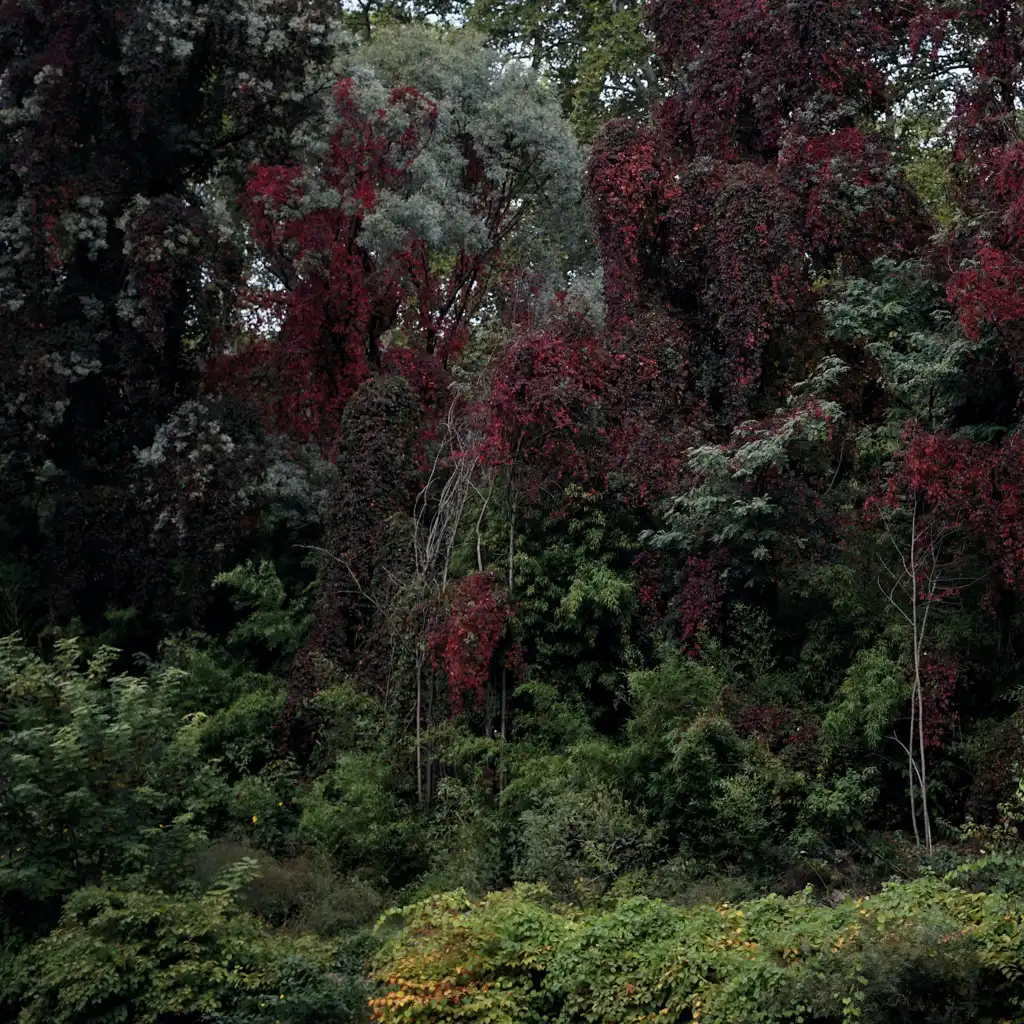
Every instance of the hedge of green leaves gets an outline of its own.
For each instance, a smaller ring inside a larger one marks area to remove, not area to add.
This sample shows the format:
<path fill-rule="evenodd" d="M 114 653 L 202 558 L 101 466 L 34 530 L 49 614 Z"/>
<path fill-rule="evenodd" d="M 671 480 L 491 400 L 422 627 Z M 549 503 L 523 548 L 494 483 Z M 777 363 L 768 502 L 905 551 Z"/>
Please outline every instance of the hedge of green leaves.
<path fill-rule="evenodd" d="M 611 1024 L 701 1021 L 705 1024 L 864 1022 L 987 1022 L 1024 1020 L 1024 896 L 973 892 L 934 876 L 909 882 L 890 884 L 877 894 L 831 906 L 816 901 L 809 891 L 789 898 L 771 896 L 742 904 L 681 908 L 646 898 L 627 898 L 605 911 L 579 911 L 556 904 L 546 890 L 522 886 L 472 902 L 460 893 L 437 897 L 402 911 L 399 927 L 386 944 L 376 967 L 381 991 L 373 1006 L 377 1019 L 388 1024 L 400 1021 L 530 1024 L 536 1022 Z"/>

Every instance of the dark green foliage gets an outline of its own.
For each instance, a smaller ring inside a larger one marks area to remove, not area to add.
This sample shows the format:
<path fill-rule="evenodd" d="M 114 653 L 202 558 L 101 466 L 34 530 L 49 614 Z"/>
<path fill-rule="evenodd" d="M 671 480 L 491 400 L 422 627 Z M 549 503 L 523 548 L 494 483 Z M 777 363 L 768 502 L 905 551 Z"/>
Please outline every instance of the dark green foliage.
<path fill-rule="evenodd" d="M 165 1021 L 256 1022 L 291 1024 L 358 1021 L 365 1018 L 365 995 L 359 979 L 347 973 L 342 952 L 331 943 L 308 936 L 296 938 L 274 934 L 237 904 L 238 891 L 255 870 L 255 861 L 243 861 L 223 872 L 212 887 L 199 896 L 177 896 L 160 891 L 89 888 L 75 893 L 66 904 L 60 923 L 49 936 L 24 950 L 10 968 L 17 980 L 6 992 L 24 1006 L 18 1019 L 23 1023 L 96 1024 L 129 1020 L 152 1024 Z"/>
<path fill-rule="evenodd" d="M 1024 18 L 1012 0 L 910 5 L 892 0 L 582 0 L 576 1 L 0 0 L 0 638 L 0 1019 L 26 1024 L 399 1024 L 531 1024 L 1024 1022 L 1024 527 L 1021 369 L 1024 364 Z"/>
<path fill-rule="evenodd" d="M 299 826 L 300 836 L 317 849 L 329 855 L 345 869 L 351 870 L 362 866 L 371 870 L 376 878 L 392 885 L 409 875 L 408 864 L 416 864 L 420 839 L 416 825 L 408 816 L 396 792 L 389 765 L 378 755 L 349 752 L 339 756 L 336 762 L 319 776 L 302 799 L 303 807 Z"/>
<path fill-rule="evenodd" d="M 700 1021 L 717 1024 L 787 1021 L 821 1023 L 860 1020 L 876 1024 L 1018 1020 L 1021 1009 L 1020 901 L 1018 896 L 976 894 L 934 877 L 890 885 L 869 899 L 843 899 L 833 907 L 817 902 L 810 893 L 682 910 L 644 897 L 622 899 L 607 910 L 581 913 L 558 907 L 544 889 L 524 888 L 494 894 L 475 904 L 456 893 L 401 910 L 401 929 L 378 958 L 376 977 L 383 990 L 375 1005 L 379 1019 L 441 1022 L 486 1019 L 571 1022 Z"/>
<path fill-rule="evenodd" d="M 337 41 L 329 5 L 284 0 L 218 2 L 201 7 L 179 2 L 35 2 L 5 0 L 0 11 L 0 312 L 0 457 L 4 467 L 0 514 L 12 546 L 1 561 L 17 583 L 25 625 L 77 615 L 95 627 L 109 603 L 134 604 L 182 624 L 185 582 L 204 593 L 216 566 L 217 543 L 231 542 L 224 520 L 196 526 L 186 538 L 153 536 L 160 516 L 137 486 L 137 453 L 152 446 L 155 434 L 198 397 L 202 355 L 239 324 L 237 298 L 245 267 L 245 240 L 231 203 L 252 159 L 285 158 L 292 134 L 314 115 Z M 215 487 L 222 507 L 205 511 L 212 520 L 233 496 Z M 165 584 L 176 570 L 180 593 L 171 598 Z M 196 481 L 178 477 L 179 489 L 196 490 Z"/>
<path fill-rule="evenodd" d="M 647 825 L 642 814 L 630 806 L 613 790 L 598 785 L 581 790 L 569 788 L 549 793 L 537 792 L 535 806 L 520 815 L 514 874 L 516 878 L 530 882 L 543 882 L 564 898 L 575 896 L 591 900 L 602 895 L 620 879 L 655 862 L 660 844 L 658 832 Z"/>
<path fill-rule="evenodd" d="M 622 699 L 626 672 L 638 661 L 637 638 L 638 613 L 636 587 L 632 564 L 639 547 L 625 530 L 621 513 L 610 498 L 572 486 L 563 495 L 564 506 L 552 512 L 543 508 L 520 524 L 512 568 L 517 605 L 516 626 L 529 650 L 529 660 L 539 678 L 566 680 L 595 702 Z M 495 538 L 492 550 L 501 542 Z"/>
<path fill-rule="evenodd" d="M 171 667 L 155 666 L 148 677 L 110 676 L 118 652 L 101 648 L 85 665 L 74 640 L 60 642 L 54 662 L 47 664 L 17 641 L 0 641 L 0 689 L 4 730 L 0 743 L 0 766 L 5 782 L 2 791 L 2 887 L 9 928 L 31 932 L 44 925 L 66 894 L 81 886 L 99 883 L 108 876 L 138 873 L 159 878 L 175 877 L 197 841 L 194 798 L 216 782 L 209 774 L 214 770 L 197 753 L 197 732 L 202 726 L 197 717 L 184 718 L 181 697 L 183 673 Z"/>
<path fill-rule="evenodd" d="M 521 57 L 550 78 L 559 95 L 564 113 L 586 139 L 611 117 L 645 112 L 658 98 L 657 74 L 648 38 L 642 29 L 643 5 L 635 0 L 614 3 L 607 0 L 585 0 L 554 6 L 530 0 L 521 3 L 504 0 L 475 0 L 467 5 L 469 24 L 484 31 L 497 46 Z"/>

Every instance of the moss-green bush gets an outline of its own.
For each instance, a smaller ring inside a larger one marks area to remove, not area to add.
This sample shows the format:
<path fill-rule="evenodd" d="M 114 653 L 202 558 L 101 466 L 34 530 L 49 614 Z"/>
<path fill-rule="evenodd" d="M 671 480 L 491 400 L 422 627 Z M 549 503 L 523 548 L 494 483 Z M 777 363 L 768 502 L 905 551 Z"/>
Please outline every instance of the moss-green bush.
<path fill-rule="evenodd" d="M 878 894 L 829 906 L 814 899 L 809 890 L 787 899 L 776 895 L 740 903 L 679 908 L 643 897 L 627 898 L 605 911 L 583 911 L 557 905 L 547 890 L 522 887 L 492 894 L 475 904 L 456 892 L 401 911 L 401 925 L 380 954 L 375 975 L 381 989 L 373 1005 L 381 1023 L 488 1021 L 522 1024 L 638 1024 L 643 1021 L 716 1024 L 829 1024 L 855 1020 L 877 1024 L 1024 1021 L 1024 897 L 1016 893 L 975 893 L 933 876 L 909 882 L 888 885 Z"/>

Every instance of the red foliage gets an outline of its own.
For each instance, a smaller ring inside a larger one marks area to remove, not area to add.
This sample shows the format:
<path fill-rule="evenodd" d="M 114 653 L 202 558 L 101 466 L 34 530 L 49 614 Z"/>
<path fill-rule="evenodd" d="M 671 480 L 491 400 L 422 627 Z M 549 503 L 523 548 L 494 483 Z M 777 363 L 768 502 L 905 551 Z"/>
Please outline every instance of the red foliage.
<path fill-rule="evenodd" d="M 652 550 L 644 550 L 633 559 L 632 564 L 636 582 L 639 606 L 659 618 L 663 616 L 667 609 L 664 593 L 665 583 L 665 568 L 662 562 Z"/>
<path fill-rule="evenodd" d="M 820 722 L 814 718 L 797 719 L 792 710 L 774 705 L 764 705 L 742 706 L 729 713 L 729 721 L 740 735 L 757 737 L 776 753 L 788 747 L 802 748 L 813 757 L 814 747 L 820 732 Z M 730 703 L 731 699 L 742 700 L 742 694 L 726 692 L 726 702 Z"/>
<path fill-rule="evenodd" d="M 519 473 L 530 489 L 569 477 L 583 479 L 592 474 L 604 444 L 605 433 L 603 403 L 609 392 L 614 362 L 585 322 L 570 319 L 548 329 L 530 332 L 511 344 L 500 356 L 494 371 L 486 415 L 487 419 L 482 455 L 491 465 L 507 467 Z"/>
<path fill-rule="evenodd" d="M 1013 321 L 1024 321 L 1024 266 L 1017 255 L 988 244 L 981 244 L 976 252 L 973 265 L 960 270 L 953 276 L 949 290 L 949 296 L 959 309 L 961 325 L 968 337 L 976 340 L 980 337 L 983 326 L 993 324 L 1005 331 Z M 1014 363 L 1019 366 L 1021 353 L 1015 337 L 1013 355 Z M 1024 195 L 1024 179 L 1020 185 Z"/>
<path fill-rule="evenodd" d="M 503 635 L 511 608 L 493 573 L 479 572 L 465 577 L 455 585 L 444 619 L 432 630 L 429 640 L 435 666 L 446 673 L 453 707 L 457 713 L 462 711 L 468 698 L 478 705 L 482 702 L 493 656 Z"/>
<path fill-rule="evenodd" d="M 723 576 L 723 555 L 719 552 L 716 556 L 704 558 L 691 557 L 687 559 L 683 582 L 678 600 L 678 607 L 680 618 L 680 639 L 684 648 L 696 652 L 698 648 L 695 639 L 698 632 L 705 629 L 712 629 L 720 625 L 726 588 Z"/>
<path fill-rule="evenodd" d="M 741 708 L 730 716 L 731 723 L 740 735 L 760 737 L 773 751 L 777 751 L 797 736 L 794 724 L 794 715 L 791 710 L 772 705 L 759 705 Z"/>
<path fill-rule="evenodd" d="M 283 278 L 284 290 L 264 290 L 253 297 L 258 306 L 282 319 L 280 335 L 274 342 L 260 341 L 234 364 L 246 376 L 259 367 L 264 374 L 263 396 L 271 423 L 304 441 L 316 440 L 333 452 L 343 409 L 362 381 L 381 363 L 382 334 L 395 324 L 403 291 L 403 267 L 423 264 L 422 244 L 414 238 L 396 259 L 378 260 L 361 245 L 360 236 L 365 216 L 374 210 L 380 188 L 399 189 L 436 122 L 437 107 L 411 88 L 393 89 L 386 107 L 369 116 L 359 108 L 351 78 L 334 88 L 339 124 L 331 141 L 329 154 L 315 174 L 299 166 L 259 166 L 246 189 L 245 207 L 256 240 Z M 421 275 L 413 280 L 417 291 L 430 286 Z"/>
<path fill-rule="evenodd" d="M 988 153 L 979 167 L 974 183 L 976 194 L 974 201 L 983 203 L 982 229 L 975 238 L 961 242 L 965 258 L 961 267 L 951 278 L 948 290 L 950 299 L 959 313 L 961 326 L 969 338 L 978 339 L 984 329 L 994 330 L 1019 378 L 1024 371 L 1024 199 L 1024 142 L 1016 141 L 1006 146 Z"/>
<path fill-rule="evenodd" d="M 601 244 L 606 253 L 615 257 L 604 260 L 604 286 L 610 314 L 614 319 L 619 318 L 640 300 L 643 292 L 641 258 L 649 220 L 658 216 L 663 186 L 663 171 L 656 154 L 658 141 L 650 128 L 619 119 L 606 125 L 595 144 L 588 175 L 588 191 Z"/>
<path fill-rule="evenodd" d="M 869 4 L 856 0 L 809 0 L 800 4 L 758 0 L 651 0 L 647 8 L 661 59 L 670 70 L 686 72 L 687 88 L 677 97 L 677 115 L 697 150 L 714 150 L 731 160 L 747 152 L 772 157 L 779 149 L 793 112 L 815 107 L 824 114 L 853 105 L 865 110 L 881 106 L 884 82 L 879 59 L 892 48 L 894 34 L 905 21 L 909 6 L 892 0 Z"/>
<path fill-rule="evenodd" d="M 687 399 L 693 423 L 710 418 L 721 428 L 780 404 L 790 383 L 804 378 L 823 354 L 814 278 L 842 258 L 846 270 L 865 265 L 877 254 L 914 247 L 927 236 L 927 218 L 893 164 L 881 140 L 856 127 L 856 116 L 884 106 L 881 66 L 906 18 L 904 4 L 865 4 L 857 0 L 819 0 L 806 4 L 776 4 L 758 0 L 653 0 L 648 9 L 666 67 L 679 73 L 679 89 L 657 110 L 653 127 L 611 123 L 595 145 L 590 168 L 590 193 L 606 271 L 606 296 L 611 322 L 619 329 L 653 310 L 661 310 L 662 328 L 641 355 L 664 354 L 686 378 L 671 382 L 681 392 L 704 397 L 706 406 Z"/>
<path fill-rule="evenodd" d="M 433 102 L 410 87 L 392 89 L 386 107 L 368 114 L 359 103 L 354 82 L 346 78 L 335 89 L 338 122 L 328 153 L 318 167 L 258 166 L 248 186 L 244 203 L 255 239 L 283 286 L 256 292 L 253 306 L 281 323 L 278 336 L 226 357 L 211 371 L 224 387 L 242 387 L 265 408 L 272 424 L 304 441 L 317 442 L 333 457 L 342 411 L 363 380 L 380 369 L 404 375 L 430 411 L 443 397 L 449 363 L 460 354 L 468 339 L 470 317 L 516 214 L 514 203 L 498 202 L 471 140 L 464 140 L 469 168 L 464 184 L 470 195 L 470 209 L 480 216 L 488 234 L 485 244 L 464 248 L 440 262 L 427 240 L 406 227 L 393 250 L 370 249 L 365 238 L 365 220 L 377 210 L 383 191 L 402 196 L 412 187 L 409 168 L 436 132 L 438 109 Z"/>
<path fill-rule="evenodd" d="M 908 430 L 899 467 L 888 481 L 883 495 L 869 502 L 869 511 L 876 502 L 884 507 L 918 507 L 919 530 L 940 528 L 958 533 L 971 541 L 977 551 L 986 557 L 998 584 L 1019 588 L 1024 582 L 1024 440 L 1015 435 L 999 445 L 979 443 L 947 434 L 934 434 L 919 430 Z"/>
<path fill-rule="evenodd" d="M 957 199 L 970 217 L 951 237 L 947 260 L 958 269 L 949 281 L 949 296 L 960 315 L 962 327 L 969 336 L 977 338 L 984 327 L 994 331 L 1020 378 L 1024 353 L 1024 146 L 1017 128 L 1019 98 L 1024 82 L 1024 7 L 1014 0 L 971 0 L 967 4 L 939 8 L 920 20 L 918 39 L 930 34 L 935 46 L 953 28 L 969 35 L 974 45 L 968 59 L 971 74 L 962 83 L 954 121 Z"/>
<path fill-rule="evenodd" d="M 959 714 L 952 706 L 961 677 L 961 669 L 958 663 L 952 660 L 931 656 L 925 658 L 922 665 L 922 696 L 924 707 L 924 744 L 926 748 L 938 748 L 943 746 L 957 725 Z"/>

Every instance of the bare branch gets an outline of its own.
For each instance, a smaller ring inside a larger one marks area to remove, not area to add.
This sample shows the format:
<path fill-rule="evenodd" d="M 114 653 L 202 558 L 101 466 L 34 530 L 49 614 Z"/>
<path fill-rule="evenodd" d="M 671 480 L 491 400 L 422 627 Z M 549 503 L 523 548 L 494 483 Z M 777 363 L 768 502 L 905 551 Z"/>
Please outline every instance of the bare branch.
<path fill-rule="evenodd" d="M 356 587 L 358 594 L 379 610 L 382 606 L 374 597 L 365 590 L 348 561 L 325 548 L 311 545 L 295 545 L 301 549 L 311 550 L 327 557 L 343 567 L 348 573 Z"/>

